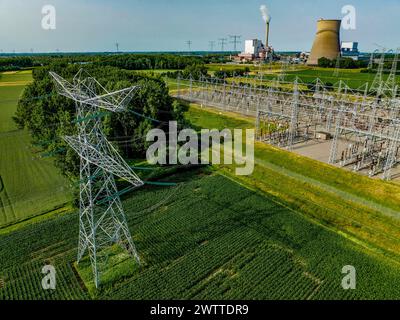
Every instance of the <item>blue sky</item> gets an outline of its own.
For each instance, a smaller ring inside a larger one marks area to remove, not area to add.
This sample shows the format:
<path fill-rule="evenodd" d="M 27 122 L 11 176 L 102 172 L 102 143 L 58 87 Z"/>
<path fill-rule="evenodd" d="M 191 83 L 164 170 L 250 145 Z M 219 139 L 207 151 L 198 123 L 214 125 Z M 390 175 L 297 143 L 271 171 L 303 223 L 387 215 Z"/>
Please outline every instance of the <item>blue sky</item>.
<path fill-rule="evenodd" d="M 309 0 L 298 1 L 290 0 L 193 0 L 0 0 L 0 49 L 4 52 L 29 52 L 32 47 L 35 52 L 62 51 L 113 51 L 117 40 L 120 44 L 120 49 L 124 51 L 170 51 L 187 49 L 186 41 L 190 39 L 193 43 L 192 50 L 208 50 L 209 41 L 235 34 L 241 35 L 243 39 L 259 38 L 264 39 L 264 25 L 259 8 L 261 4 L 266 4 L 272 15 L 270 41 L 276 50 L 310 50 L 315 33 L 316 21 L 320 18 L 330 19 L 342 17 L 341 10 L 344 5 L 351 4 L 357 9 L 357 29 L 353 31 L 342 30 L 342 40 L 360 41 L 360 51 L 376 50 L 375 43 L 390 48 L 400 47 L 400 40 L 397 33 L 400 28 L 400 0 L 347 0 L 343 1 Z M 46 4 L 54 5 L 57 13 L 56 30 L 46 31 L 41 28 L 41 7 Z M 243 42 L 239 48 L 243 48 Z"/>

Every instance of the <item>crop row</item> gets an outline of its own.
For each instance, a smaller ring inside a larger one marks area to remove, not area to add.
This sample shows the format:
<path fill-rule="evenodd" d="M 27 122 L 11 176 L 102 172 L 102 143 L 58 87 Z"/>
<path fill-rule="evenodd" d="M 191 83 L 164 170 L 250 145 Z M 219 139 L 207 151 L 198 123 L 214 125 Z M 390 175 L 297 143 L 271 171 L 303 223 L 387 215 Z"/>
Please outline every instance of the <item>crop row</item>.
<path fill-rule="evenodd" d="M 55 289 L 44 289 L 42 285 L 42 280 L 47 275 L 42 273 L 43 264 L 37 263 L 33 263 L 9 269 L 2 276 L 4 281 L 4 285 L 2 289 L 0 289 L 0 300 L 39 300 L 46 299 L 59 300 L 86 299 L 87 297 L 86 293 L 80 286 L 73 273 L 72 268 L 69 264 L 59 265 L 55 265 L 56 274 L 55 275 Z"/>

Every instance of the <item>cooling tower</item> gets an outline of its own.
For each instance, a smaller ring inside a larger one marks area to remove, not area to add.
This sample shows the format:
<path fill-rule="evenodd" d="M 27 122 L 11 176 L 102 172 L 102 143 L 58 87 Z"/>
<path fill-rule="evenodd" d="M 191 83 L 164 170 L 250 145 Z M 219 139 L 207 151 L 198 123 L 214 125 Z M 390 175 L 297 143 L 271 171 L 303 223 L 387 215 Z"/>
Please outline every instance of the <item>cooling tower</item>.
<path fill-rule="evenodd" d="M 324 20 L 322 19 L 318 21 L 317 28 L 317 32 L 311 52 L 310 56 L 307 63 L 309 65 L 318 65 L 318 60 L 323 57 L 327 58 L 331 60 L 335 60 L 340 53 L 340 32 L 341 20 Z"/>

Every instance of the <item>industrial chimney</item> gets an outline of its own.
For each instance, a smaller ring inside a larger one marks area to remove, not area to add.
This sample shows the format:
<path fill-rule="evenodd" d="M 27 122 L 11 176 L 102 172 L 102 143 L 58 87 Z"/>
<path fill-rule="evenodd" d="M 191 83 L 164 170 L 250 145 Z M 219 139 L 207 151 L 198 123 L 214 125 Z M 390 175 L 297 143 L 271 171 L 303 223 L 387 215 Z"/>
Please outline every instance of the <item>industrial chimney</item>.
<path fill-rule="evenodd" d="M 308 65 L 318 65 L 318 60 L 323 57 L 333 60 L 337 59 L 338 55 L 340 55 L 340 32 L 341 20 L 326 20 L 320 19 L 317 24 L 317 32 L 311 52 L 310 56 L 307 62 Z"/>
<path fill-rule="evenodd" d="M 266 25 L 266 37 L 265 48 L 268 48 L 269 46 L 269 30 L 270 22 L 267 22 Z"/>

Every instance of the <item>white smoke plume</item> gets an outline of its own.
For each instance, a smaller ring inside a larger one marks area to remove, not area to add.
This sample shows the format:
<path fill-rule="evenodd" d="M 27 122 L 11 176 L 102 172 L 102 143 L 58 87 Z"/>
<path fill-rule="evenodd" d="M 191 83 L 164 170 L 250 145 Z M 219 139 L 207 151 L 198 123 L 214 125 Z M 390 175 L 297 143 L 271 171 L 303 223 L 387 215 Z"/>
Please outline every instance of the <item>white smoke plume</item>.
<path fill-rule="evenodd" d="M 260 10 L 262 14 L 263 20 L 266 22 L 264 23 L 269 23 L 271 20 L 271 16 L 268 9 L 266 5 L 261 5 Z"/>

